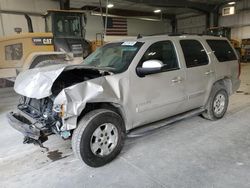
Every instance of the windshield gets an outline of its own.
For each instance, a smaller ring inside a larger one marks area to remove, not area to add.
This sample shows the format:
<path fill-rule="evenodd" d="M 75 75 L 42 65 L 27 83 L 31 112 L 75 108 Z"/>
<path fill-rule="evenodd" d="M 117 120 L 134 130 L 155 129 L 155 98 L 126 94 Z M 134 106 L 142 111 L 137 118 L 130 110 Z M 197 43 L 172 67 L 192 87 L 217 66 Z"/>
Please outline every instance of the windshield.
<path fill-rule="evenodd" d="M 81 37 L 82 35 L 81 20 L 81 16 L 79 15 L 74 15 L 58 14 L 60 15 L 55 15 L 55 34 L 56 36 L 71 37 Z"/>
<path fill-rule="evenodd" d="M 84 60 L 83 64 L 85 65 L 98 67 L 101 68 L 107 69 L 112 72 L 116 73 L 120 73 L 125 71 L 129 66 L 131 62 L 142 45 L 144 43 L 138 42 L 121 42 L 119 43 L 111 43 L 99 48 L 88 57 Z"/>

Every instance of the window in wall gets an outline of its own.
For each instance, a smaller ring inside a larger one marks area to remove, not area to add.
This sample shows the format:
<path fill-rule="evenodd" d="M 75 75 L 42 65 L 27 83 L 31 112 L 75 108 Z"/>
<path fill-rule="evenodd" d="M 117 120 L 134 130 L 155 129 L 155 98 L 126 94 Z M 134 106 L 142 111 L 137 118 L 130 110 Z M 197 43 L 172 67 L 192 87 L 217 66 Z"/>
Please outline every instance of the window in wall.
<path fill-rule="evenodd" d="M 207 42 L 211 49 L 214 53 L 219 62 L 223 62 L 228 61 L 237 60 L 237 57 L 234 52 L 232 48 L 228 42 L 229 41 L 223 40 L 207 40 Z"/>
<path fill-rule="evenodd" d="M 186 63 L 187 68 L 199 66 L 206 65 L 209 63 L 208 57 L 205 50 L 199 41 L 195 40 L 181 40 L 180 42 L 183 52 Z"/>

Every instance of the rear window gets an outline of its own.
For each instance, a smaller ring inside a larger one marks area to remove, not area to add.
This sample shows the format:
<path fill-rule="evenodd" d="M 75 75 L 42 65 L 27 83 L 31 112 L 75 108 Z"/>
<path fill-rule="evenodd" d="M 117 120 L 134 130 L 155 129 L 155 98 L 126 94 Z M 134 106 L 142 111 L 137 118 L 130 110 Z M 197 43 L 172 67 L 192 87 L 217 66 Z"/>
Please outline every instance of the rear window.
<path fill-rule="evenodd" d="M 214 53 L 219 62 L 223 62 L 228 61 L 237 60 L 237 58 L 233 50 L 228 41 L 224 40 L 207 40 L 207 42 L 210 47 Z"/>
<path fill-rule="evenodd" d="M 208 57 L 205 50 L 199 41 L 195 40 L 181 40 L 180 42 L 183 52 L 186 63 L 187 68 L 199 66 L 206 65 L 209 63 Z"/>

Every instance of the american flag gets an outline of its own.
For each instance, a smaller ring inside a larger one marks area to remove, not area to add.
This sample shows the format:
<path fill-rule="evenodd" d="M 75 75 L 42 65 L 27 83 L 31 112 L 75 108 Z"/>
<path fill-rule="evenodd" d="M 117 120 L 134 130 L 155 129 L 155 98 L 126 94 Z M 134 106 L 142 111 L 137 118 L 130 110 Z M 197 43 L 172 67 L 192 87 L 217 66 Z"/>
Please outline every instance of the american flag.
<path fill-rule="evenodd" d="M 127 35 L 127 19 L 125 18 L 108 17 L 107 20 L 107 26 L 106 35 L 110 35 L 125 36 Z"/>

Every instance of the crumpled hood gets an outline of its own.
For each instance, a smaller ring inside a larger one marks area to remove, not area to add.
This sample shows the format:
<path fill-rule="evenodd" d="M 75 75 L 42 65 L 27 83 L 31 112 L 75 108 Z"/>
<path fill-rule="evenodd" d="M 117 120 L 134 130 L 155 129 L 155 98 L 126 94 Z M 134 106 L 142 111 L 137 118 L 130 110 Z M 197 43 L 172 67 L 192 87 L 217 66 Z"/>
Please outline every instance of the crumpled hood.
<path fill-rule="evenodd" d="M 51 89 L 55 81 L 63 71 L 77 68 L 82 69 L 88 69 L 89 67 L 81 65 L 68 65 L 63 64 L 59 65 L 55 65 L 39 68 L 31 69 L 21 73 L 17 76 L 14 87 L 15 92 L 21 95 L 31 98 L 41 99 L 50 96 L 52 93 Z"/>
<path fill-rule="evenodd" d="M 66 66 L 67 65 L 51 65 L 53 66 L 49 66 L 40 68 L 31 69 L 23 72 L 18 75 L 15 82 L 14 88 L 15 92 L 26 97 L 40 99 L 46 97 L 52 94 L 51 92 L 51 88 L 54 82 L 58 76 L 62 73 Z"/>

